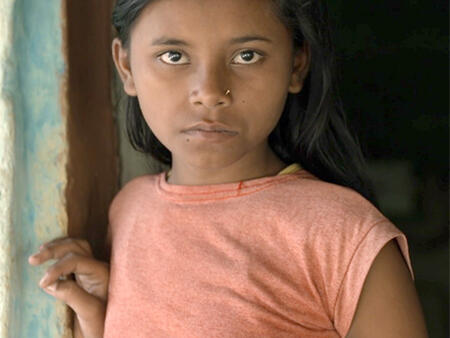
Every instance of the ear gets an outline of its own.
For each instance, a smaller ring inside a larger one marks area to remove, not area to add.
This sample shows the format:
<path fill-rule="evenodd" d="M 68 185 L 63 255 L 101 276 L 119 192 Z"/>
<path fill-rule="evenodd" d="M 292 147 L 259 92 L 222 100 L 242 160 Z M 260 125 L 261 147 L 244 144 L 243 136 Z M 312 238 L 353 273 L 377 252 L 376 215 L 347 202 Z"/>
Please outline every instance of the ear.
<path fill-rule="evenodd" d="M 121 41 L 117 38 L 115 38 L 112 43 L 112 54 L 115 66 L 117 70 L 122 81 L 124 90 L 127 95 L 132 96 L 137 96 L 137 94 L 130 65 L 129 54 L 128 50 L 125 48 L 123 48 Z"/>
<path fill-rule="evenodd" d="M 310 66 L 310 49 L 307 43 L 305 42 L 302 48 L 297 51 L 294 57 L 294 63 L 292 71 L 290 83 L 288 89 L 289 93 L 295 94 L 300 92 L 303 88 L 304 82 L 308 74 Z"/>

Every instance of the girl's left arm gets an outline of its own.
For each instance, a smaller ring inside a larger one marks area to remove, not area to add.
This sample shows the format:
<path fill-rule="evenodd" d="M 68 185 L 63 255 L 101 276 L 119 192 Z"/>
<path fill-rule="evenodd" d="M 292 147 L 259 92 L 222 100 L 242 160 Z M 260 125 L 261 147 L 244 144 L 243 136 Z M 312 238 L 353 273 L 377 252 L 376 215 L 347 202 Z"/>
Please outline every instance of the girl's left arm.
<path fill-rule="evenodd" d="M 377 256 L 372 265 L 365 281 L 347 338 L 377 338 L 381 337 L 386 338 L 424 338 L 428 337 L 424 316 L 416 289 L 410 273 L 395 239 L 387 243 Z"/>

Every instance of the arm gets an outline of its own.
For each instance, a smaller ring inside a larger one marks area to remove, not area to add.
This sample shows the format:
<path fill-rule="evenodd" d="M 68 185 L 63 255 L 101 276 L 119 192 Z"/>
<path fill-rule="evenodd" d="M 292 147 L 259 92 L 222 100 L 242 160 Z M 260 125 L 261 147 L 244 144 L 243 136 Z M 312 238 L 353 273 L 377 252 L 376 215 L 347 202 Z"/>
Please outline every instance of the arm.
<path fill-rule="evenodd" d="M 414 283 L 395 239 L 391 240 L 380 252 L 373 263 L 365 281 L 354 317 L 347 338 L 373 338 L 377 337 L 394 338 L 406 337 L 411 338 L 428 338 L 424 317 Z"/>

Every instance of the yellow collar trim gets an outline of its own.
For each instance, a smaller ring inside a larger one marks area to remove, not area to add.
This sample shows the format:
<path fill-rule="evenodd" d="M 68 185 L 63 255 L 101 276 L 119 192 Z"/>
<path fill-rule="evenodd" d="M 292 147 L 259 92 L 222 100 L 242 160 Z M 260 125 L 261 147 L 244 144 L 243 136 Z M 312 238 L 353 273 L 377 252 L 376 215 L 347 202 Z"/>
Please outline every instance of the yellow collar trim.
<path fill-rule="evenodd" d="M 285 168 L 276 175 L 282 175 L 294 173 L 302 169 L 300 165 L 296 163 L 293 163 Z"/>

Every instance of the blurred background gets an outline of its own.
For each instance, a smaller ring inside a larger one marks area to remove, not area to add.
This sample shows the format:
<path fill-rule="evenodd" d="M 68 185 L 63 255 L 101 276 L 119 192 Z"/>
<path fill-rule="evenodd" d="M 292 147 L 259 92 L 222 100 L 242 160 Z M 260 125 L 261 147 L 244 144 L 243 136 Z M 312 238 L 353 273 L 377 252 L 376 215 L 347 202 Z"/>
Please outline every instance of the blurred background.
<path fill-rule="evenodd" d="M 448 126 L 449 106 L 448 1 L 402 0 L 382 0 L 374 1 L 337 0 L 328 2 L 330 13 L 336 28 L 334 34 L 343 102 L 351 124 L 357 134 L 370 165 L 370 170 L 381 210 L 408 238 L 417 287 L 425 313 L 430 337 L 449 337 L 449 233 L 448 220 L 449 194 L 448 157 L 449 151 Z"/>

